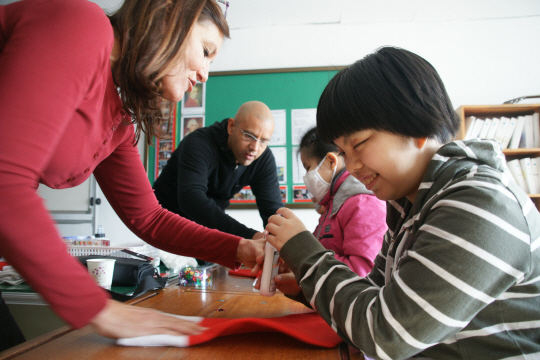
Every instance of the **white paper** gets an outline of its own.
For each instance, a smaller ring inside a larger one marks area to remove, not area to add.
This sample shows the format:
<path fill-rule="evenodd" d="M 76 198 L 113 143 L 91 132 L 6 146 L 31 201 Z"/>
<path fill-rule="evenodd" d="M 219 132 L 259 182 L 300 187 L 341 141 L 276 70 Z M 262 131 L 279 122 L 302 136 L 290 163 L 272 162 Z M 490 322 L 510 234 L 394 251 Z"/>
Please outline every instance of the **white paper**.
<path fill-rule="evenodd" d="M 287 156 L 286 147 L 270 147 L 275 159 L 276 163 L 276 167 L 278 176 L 278 180 L 280 184 L 287 184 Z"/>
<path fill-rule="evenodd" d="M 523 171 L 521 167 L 519 159 L 513 159 L 515 160 L 507 161 L 507 166 L 508 168 L 512 173 L 517 184 L 527 193 L 528 193 L 528 189 L 527 184 L 524 177 Z"/>
<path fill-rule="evenodd" d="M 304 168 L 302 162 L 301 164 L 300 156 L 298 152 L 299 147 L 297 146 L 293 146 L 292 149 L 292 160 L 293 170 L 292 168 L 293 174 L 293 183 L 296 184 L 303 184 L 304 182 L 303 178 L 306 174 L 306 170 Z"/>
<path fill-rule="evenodd" d="M 519 116 L 517 119 L 517 124 L 508 147 L 510 149 L 516 149 L 520 146 L 519 145 L 523 132 L 525 118 L 523 116 Z"/>
<path fill-rule="evenodd" d="M 286 145 L 286 110 L 271 110 L 274 118 L 274 131 L 270 141 L 270 145 Z"/>
<path fill-rule="evenodd" d="M 536 194 L 540 192 L 539 180 L 538 167 L 537 157 L 532 157 L 530 161 L 531 165 L 533 180 L 534 187 L 536 192 L 534 193 Z"/>
<path fill-rule="evenodd" d="M 292 145 L 299 145 L 302 138 L 307 131 L 316 126 L 316 109 L 292 109 L 291 112 L 292 141 Z"/>
<path fill-rule="evenodd" d="M 116 341 L 117 345 L 124 346 L 136 346 L 141 347 L 160 346 L 189 347 L 189 336 L 185 335 L 179 335 L 157 334 L 155 335 L 149 335 L 130 338 L 121 338 Z M 167 315 L 180 319 L 188 321 L 192 321 L 198 323 L 202 321 L 203 317 L 188 316 L 184 316 L 172 314 L 164 313 Z"/>
<path fill-rule="evenodd" d="M 531 159 L 529 158 L 521 158 L 523 159 L 519 159 L 519 162 L 524 176 L 525 182 L 526 182 L 528 191 L 526 192 L 529 194 L 536 194 L 536 185 L 534 181 L 533 173 L 532 172 Z"/>
<path fill-rule="evenodd" d="M 532 115 L 533 119 L 533 123 L 534 137 L 533 135 L 534 141 L 534 147 L 536 148 L 540 148 L 540 120 L 539 113 L 536 113 L 536 112 Z"/>
<path fill-rule="evenodd" d="M 472 131 L 474 127 L 474 123 L 476 118 L 474 116 L 470 116 L 466 118 L 465 123 L 465 124 L 467 127 L 466 136 L 465 134 L 464 140 L 468 140 L 472 138 L 471 137 Z"/>

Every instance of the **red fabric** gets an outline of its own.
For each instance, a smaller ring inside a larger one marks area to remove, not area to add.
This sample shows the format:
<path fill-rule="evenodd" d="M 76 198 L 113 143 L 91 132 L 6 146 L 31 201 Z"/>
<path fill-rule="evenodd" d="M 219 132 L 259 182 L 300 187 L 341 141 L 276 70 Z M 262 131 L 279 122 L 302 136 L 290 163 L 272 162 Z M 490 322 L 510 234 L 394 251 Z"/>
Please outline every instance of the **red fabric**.
<path fill-rule="evenodd" d="M 124 223 L 141 239 L 166 251 L 222 264 L 231 268 L 240 266 L 234 261 L 240 238 L 205 228 L 161 208 L 154 195 L 136 147 L 132 145 L 134 125 L 123 125 L 121 105 L 112 77 L 109 59 L 113 43 L 113 30 L 101 7 L 85 0 L 28 0 L 0 6 L 0 196 L 0 253 L 47 301 L 61 318 L 76 328 L 86 325 L 105 305 L 108 294 L 96 285 L 83 266 L 68 253 L 42 200 L 35 191 L 40 182 L 57 189 L 73 187 L 82 183 L 93 173 L 109 202 Z"/>
<path fill-rule="evenodd" d="M 10 265 L 6 262 L 2 261 L 0 261 L 0 270 L 2 270 L 4 266 L 8 266 Z"/>
<path fill-rule="evenodd" d="M 235 270 L 231 269 L 228 273 L 230 275 L 242 276 L 247 277 L 257 278 L 261 276 L 262 272 L 262 270 L 258 272 L 258 273 L 254 275 L 251 273 L 251 269 L 241 269 Z"/>
<path fill-rule="evenodd" d="M 268 318 L 244 318 L 234 319 L 212 318 L 206 318 L 199 324 L 210 329 L 201 334 L 189 337 L 189 345 L 191 346 L 203 343 L 213 339 L 217 337 L 236 334 L 242 334 L 256 332 L 280 332 L 306 343 L 321 347 L 330 348 L 335 347 L 343 341 L 321 317 L 315 312 L 311 313 L 297 314 L 282 317 Z"/>

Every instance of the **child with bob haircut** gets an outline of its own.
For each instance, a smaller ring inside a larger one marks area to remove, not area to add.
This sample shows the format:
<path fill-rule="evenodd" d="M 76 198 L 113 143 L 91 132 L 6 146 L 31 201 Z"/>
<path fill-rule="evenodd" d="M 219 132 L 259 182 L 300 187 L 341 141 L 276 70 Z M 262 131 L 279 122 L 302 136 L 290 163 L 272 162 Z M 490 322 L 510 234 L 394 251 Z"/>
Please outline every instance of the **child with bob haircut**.
<path fill-rule="evenodd" d="M 325 249 L 290 210 L 283 208 L 270 218 L 267 227 L 268 241 L 278 249 L 282 258 L 295 275 L 307 302 L 336 330 L 341 337 L 370 357 L 378 359 L 403 359 L 416 355 L 433 359 L 531 359 L 540 357 L 540 214 L 523 190 L 503 174 L 505 158 L 498 143 L 491 140 L 451 141 L 459 127 L 459 122 L 441 79 L 432 65 L 418 55 L 399 48 L 383 47 L 339 72 L 330 82 L 321 96 L 317 111 L 317 129 L 323 140 L 335 143 L 345 160 L 347 170 L 379 198 L 387 201 L 387 223 L 389 228 L 374 268 L 366 278 L 360 277 L 333 257 L 333 253 Z"/>

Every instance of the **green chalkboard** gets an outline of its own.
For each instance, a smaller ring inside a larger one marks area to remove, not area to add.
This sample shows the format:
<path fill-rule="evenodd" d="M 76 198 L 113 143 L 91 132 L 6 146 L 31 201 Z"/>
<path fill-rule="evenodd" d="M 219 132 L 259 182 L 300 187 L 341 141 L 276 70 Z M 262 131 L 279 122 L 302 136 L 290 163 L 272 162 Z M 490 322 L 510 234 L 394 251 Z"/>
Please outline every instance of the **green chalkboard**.
<path fill-rule="evenodd" d="M 293 203 L 293 185 L 302 185 L 302 183 L 293 183 L 293 157 L 296 153 L 292 143 L 291 110 L 296 109 L 312 109 L 317 107 L 319 97 L 331 78 L 338 72 L 341 67 L 325 68 L 289 69 L 251 71 L 225 72 L 211 73 L 206 85 L 205 114 L 205 126 L 209 126 L 228 117 L 233 117 L 240 105 L 247 101 L 256 100 L 264 102 L 273 110 L 286 110 L 286 144 L 272 147 L 286 147 L 287 159 L 286 182 L 281 184 L 287 188 L 287 203 Z M 147 164 L 150 182 L 153 182 L 155 177 L 156 153 L 154 147 L 149 147 Z M 177 125 L 181 122 L 181 108 L 180 103 L 177 108 Z M 176 145 L 180 138 L 180 126 L 176 125 Z"/>

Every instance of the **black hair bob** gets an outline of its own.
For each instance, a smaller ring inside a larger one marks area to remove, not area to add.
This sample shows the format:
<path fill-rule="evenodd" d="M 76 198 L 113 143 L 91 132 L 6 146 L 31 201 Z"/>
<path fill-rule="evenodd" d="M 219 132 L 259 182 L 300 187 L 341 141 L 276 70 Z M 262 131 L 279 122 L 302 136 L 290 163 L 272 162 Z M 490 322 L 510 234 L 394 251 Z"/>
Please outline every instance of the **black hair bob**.
<path fill-rule="evenodd" d="M 316 127 L 313 127 L 305 133 L 300 142 L 298 153 L 304 150 L 306 154 L 310 157 L 314 158 L 320 162 L 324 159 L 329 152 L 338 152 L 338 148 L 332 143 L 323 141 L 318 134 Z"/>
<path fill-rule="evenodd" d="M 333 143 L 335 139 L 360 131 L 370 129 L 386 132 L 406 137 L 421 138 L 436 138 L 443 144 L 453 139 L 459 127 L 460 121 L 452 105 L 443 83 L 433 66 L 423 58 L 409 51 L 393 47 L 383 47 L 342 70 L 333 77 L 321 95 L 317 109 L 317 130 L 324 142 Z"/>

